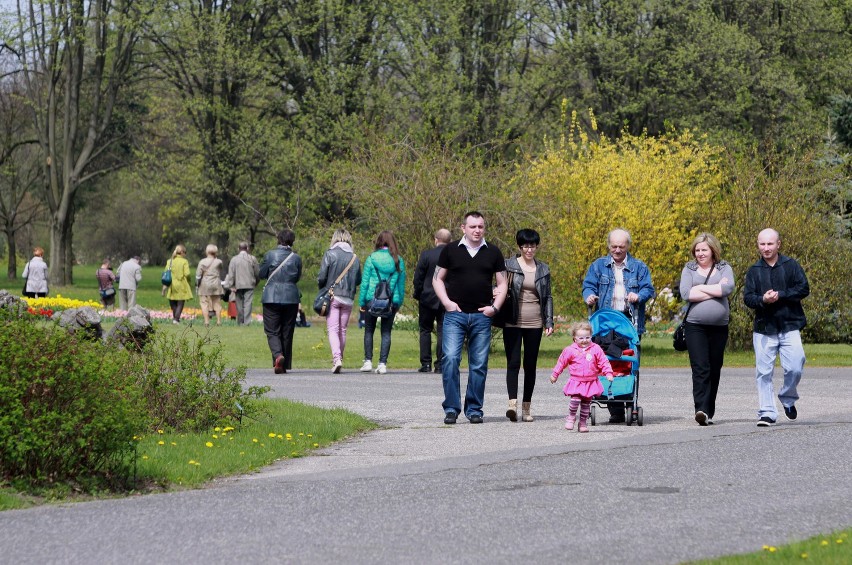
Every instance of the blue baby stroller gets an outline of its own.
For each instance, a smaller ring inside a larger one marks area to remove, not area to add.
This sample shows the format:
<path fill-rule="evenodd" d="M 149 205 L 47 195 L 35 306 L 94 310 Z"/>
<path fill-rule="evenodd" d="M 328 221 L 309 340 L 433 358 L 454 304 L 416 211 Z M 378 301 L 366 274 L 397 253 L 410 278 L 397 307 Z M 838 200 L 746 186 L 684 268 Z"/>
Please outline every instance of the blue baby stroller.
<path fill-rule="evenodd" d="M 632 410 L 628 406 L 625 420 L 628 427 L 635 421 L 639 426 L 643 426 L 643 409 L 638 406 L 639 368 L 639 336 L 634 325 L 626 315 L 616 310 L 602 309 L 591 314 L 589 321 L 592 328 L 593 341 L 617 334 L 628 340 L 626 350 L 632 350 L 633 355 L 624 355 L 621 347 L 603 347 L 616 375 L 613 382 L 609 382 L 604 375 L 598 376 L 605 393 L 593 399 L 590 416 L 591 425 L 596 425 L 596 406 L 605 407 L 609 404 L 622 404 L 632 401 Z M 614 355 L 617 351 L 620 355 Z"/>

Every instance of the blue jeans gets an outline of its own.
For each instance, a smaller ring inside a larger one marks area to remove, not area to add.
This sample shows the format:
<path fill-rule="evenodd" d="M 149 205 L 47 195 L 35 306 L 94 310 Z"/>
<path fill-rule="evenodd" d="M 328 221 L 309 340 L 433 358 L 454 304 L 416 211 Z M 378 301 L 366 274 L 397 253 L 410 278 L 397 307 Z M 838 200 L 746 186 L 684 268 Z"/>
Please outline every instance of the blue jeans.
<path fill-rule="evenodd" d="M 446 413 L 460 414 L 462 410 L 460 395 L 460 365 L 464 342 L 468 340 L 468 358 L 469 372 L 464 407 L 465 417 L 481 416 L 488 365 L 488 358 L 491 340 L 491 318 L 479 312 L 475 313 L 447 312 L 444 316 L 442 338 L 443 359 L 442 364 L 442 371 L 445 399 L 442 405 Z"/>
<path fill-rule="evenodd" d="M 386 364 L 388 359 L 391 346 L 391 334 L 396 311 L 391 317 L 381 319 L 380 328 L 380 334 L 381 338 L 379 356 L 379 363 Z M 365 360 L 372 360 L 373 356 L 374 340 L 374 334 L 377 324 L 380 319 L 365 312 L 364 339 Z"/>
<path fill-rule="evenodd" d="M 799 330 L 773 335 L 768 335 L 753 333 L 753 342 L 756 359 L 756 381 L 759 399 L 759 405 L 758 418 L 766 416 L 776 420 L 777 414 L 772 381 L 776 356 L 780 356 L 784 379 L 778 397 L 784 407 L 791 407 L 798 399 L 797 387 L 801 378 L 805 361 L 805 356 Z"/>

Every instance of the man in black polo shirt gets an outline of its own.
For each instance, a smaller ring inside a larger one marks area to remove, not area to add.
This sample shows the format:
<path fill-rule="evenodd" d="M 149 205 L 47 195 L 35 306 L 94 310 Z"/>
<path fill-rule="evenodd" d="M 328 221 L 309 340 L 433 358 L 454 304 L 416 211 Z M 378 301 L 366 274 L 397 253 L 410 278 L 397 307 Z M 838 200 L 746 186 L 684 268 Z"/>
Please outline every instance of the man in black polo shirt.
<path fill-rule="evenodd" d="M 462 409 L 460 395 L 460 364 L 464 340 L 468 339 L 468 355 L 469 373 L 463 413 L 473 423 L 482 423 L 484 394 L 491 337 L 491 319 L 503 304 L 507 290 L 507 282 L 504 259 L 498 248 L 485 243 L 485 220 L 479 212 L 466 213 L 461 228 L 464 235 L 460 240 L 451 242 L 441 251 L 433 279 L 433 287 L 445 310 L 442 340 L 443 356 L 442 370 L 445 399 L 442 405 L 445 413 L 444 424 L 455 424 Z M 495 276 L 497 285 L 496 292 L 492 291 Z"/>

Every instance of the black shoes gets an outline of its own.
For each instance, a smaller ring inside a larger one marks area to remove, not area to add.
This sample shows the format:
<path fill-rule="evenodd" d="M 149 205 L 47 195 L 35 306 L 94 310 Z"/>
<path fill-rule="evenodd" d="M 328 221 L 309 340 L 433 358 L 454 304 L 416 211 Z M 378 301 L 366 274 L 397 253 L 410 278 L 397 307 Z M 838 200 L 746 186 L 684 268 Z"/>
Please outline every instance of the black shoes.
<path fill-rule="evenodd" d="M 423 364 L 418 370 L 418 372 L 423 373 L 427 373 L 431 372 L 431 366 L 428 364 Z"/>
<path fill-rule="evenodd" d="M 482 424 L 483 422 L 483 417 L 479 415 L 472 415 L 474 416 L 470 416 L 469 420 L 471 424 Z"/>
<path fill-rule="evenodd" d="M 790 420 L 795 420 L 797 417 L 797 410 L 794 405 L 792 405 L 789 407 L 784 406 L 784 412 L 786 417 Z"/>
<path fill-rule="evenodd" d="M 449 412 L 445 414 L 444 423 L 445 424 L 449 425 L 454 424 L 456 424 L 457 420 L 457 414 L 453 412 Z"/>
<path fill-rule="evenodd" d="M 709 422 L 709 418 L 708 418 L 706 413 L 702 411 L 697 411 L 695 414 L 695 419 L 697 423 L 701 426 L 707 426 Z"/>
<path fill-rule="evenodd" d="M 758 420 L 757 425 L 759 427 L 769 427 L 775 425 L 776 421 L 767 416 L 763 416 Z"/>

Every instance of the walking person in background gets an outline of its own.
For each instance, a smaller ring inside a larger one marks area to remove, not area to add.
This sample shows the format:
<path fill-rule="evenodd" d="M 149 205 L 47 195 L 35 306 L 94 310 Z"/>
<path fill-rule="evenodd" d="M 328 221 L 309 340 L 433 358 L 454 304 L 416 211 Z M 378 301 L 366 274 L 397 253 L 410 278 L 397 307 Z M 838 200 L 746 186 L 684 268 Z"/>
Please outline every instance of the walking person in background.
<path fill-rule="evenodd" d="M 329 249 L 323 255 L 318 276 L 318 287 L 322 292 L 334 283 L 333 297 L 329 306 L 326 322 L 328 338 L 332 357 L 332 372 L 336 374 L 342 372 L 348 324 L 353 308 L 356 289 L 361 281 L 361 272 L 360 261 L 354 253 L 351 234 L 347 229 L 337 229 L 332 235 Z"/>
<path fill-rule="evenodd" d="M 239 254 L 231 258 L 228 268 L 228 272 L 225 280 L 224 287 L 230 289 L 235 295 L 235 302 L 237 314 L 236 319 L 238 325 L 247 325 L 251 322 L 251 318 L 253 294 L 259 278 L 259 264 L 256 258 L 249 253 L 249 242 L 239 242 Z"/>
<path fill-rule="evenodd" d="M 521 366 L 521 350 L 523 346 L 524 389 L 522 403 L 522 421 L 529 422 L 535 420 L 531 414 L 531 399 L 535 385 L 537 361 L 542 335 L 550 336 L 553 331 L 553 301 L 549 266 L 535 258 L 540 242 L 540 235 L 533 229 L 520 229 L 515 236 L 520 253 L 505 260 L 508 282 L 508 296 L 504 306 L 505 326 L 503 330 L 503 339 L 507 363 L 506 383 L 509 401 L 506 415 L 512 422 L 517 421 L 518 380 Z"/>
<path fill-rule="evenodd" d="M 26 265 L 22 274 L 26 281 L 23 295 L 27 297 L 34 298 L 46 297 L 49 291 L 48 284 L 48 264 L 43 260 L 44 250 L 40 247 L 34 247 L 33 256 Z"/>
<path fill-rule="evenodd" d="M 105 310 L 112 310 L 115 303 L 115 296 L 116 292 L 114 286 L 116 278 L 111 268 L 111 263 L 109 259 L 104 259 L 99 269 L 96 270 L 96 278 L 98 282 L 100 296 L 102 305 Z"/>
<path fill-rule="evenodd" d="M 451 234 L 449 230 L 443 228 L 436 231 L 434 235 L 434 247 L 422 252 L 416 265 L 413 283 L 413 298 L 418 301 L 419 348 L 421 365 L 419 372 L 432 372 L 431 338 L 434 326 L 437 334 L 434 370 L 440 373 L 443 355 L 441 342 L 444 311 L 443 306 L 434 291 L 432 281 L 439 256 L 444 246 L 448 244 L 451 238 Z"/>
<path fill-rule="evenodd" d="M 747 270 L 744 293 L 744 303 L 754 311 L 753 342 L 756 359 L 756 379 L 759 401 L 758 419 L 757 426 L 766 427 L 774 425 L 778 421 L 772 381 L 776 357 L 780 356 L 783 373 L 783 383 L 778 396 L 787 418 L 794 421 L 798 414 L 795 404 L 799 397 L 797 390 L 806 360 L 801 340 L 800 331 L 807 323 L 801 301 L 809 295 L 809 284 L 803 269 L 796 260 L 779 253 L 782 241 L 777 231 L 768 227 L 758 234 L 758 246 L 761 258 Z"/>
<path fill-rule="evenodd" d="M 188 260 L 186 258 L 186 248 L 179 243 L 174 250 L 168 265 L 172 272 L 172 283 L 168 286 L 166 294 L 173 316 L 172 324 L 179 324 L 181 319 L 182 311 L 186 301 L 193 298 L 190 280 L 190 269 Z"/>
<path fill-rule="evenodd" d="M 392 314 L 381 319 L 381 340 L 378 366 L 374 369 L 377 374 L 387 373 L 387 362 L 391 346 L 391 336 L 394 317 L 403 303 L 406 272 L 403 258 L 399 256 L 398 247 L 392 232 L 386 230 L 379 233 L 375 241 L 375 250 L 365 261 L 361 283 L 360 298 L 360 310 L 365 312 L 364 343 L 365 359 L 360 371 L 365 372 L 373 371 L 373 340 L 378 318 L 368 312 L 368 303 L 373 299 L 379 280 L 388 280 L 392 294 Z"/>
<path fill-rule="evenodd" d="M 569 413 L 566 418 L 565 429 L 573 431 L 579 406 L 580 413 L 578 430 L 581 434 L 588 432 L 587 421 L 590 414 L 592 398 L 604 392 L 599 380 L 599 375 L 605 375 L 608 381 L 612 382 L 614 378 L 611 365 L 601 347 L 591 341 L 592 329 L 589 322 L 584 321 L 575 324 L 572 329 L 573 344 L 563 350 L 554 368 L 550 380 L 554 384 L 562 372 L 568 367 L 570 377 L 563 390 L 564 395 L 572 397 L 569 404 Z"/>
<path fill-rule="evenodd" d="M 295 233 L 289 229 L 283 229 L 277 236 L 278 246 L 266 253 L 259 269 L 259 278 L 268 280 L 262 291 L 263 319 L 264 330 L 272 357 L 274 374 L 282 374 L 292 367 L 292 352 L 293 336 L 301 295 L 297 285 L 302 273 L 302 259 L 294 251 L 292 247 L 295 240 Z"/>
<path fill-rule="evenodd" d="M 218 257 L 218 247 L 214 244 L 208 244 L 205 249 L 206 257 L 198 263 L 196 271 L 196 286 L 205 326 L 209 326 L 210 320 L 210 311 L 214 313 L 217 326 L 221 326 L 221 298 L 224 291 L 222 284 L 223 263 Z"/>
<path fill-rule="evenodd" d="M 629 252 L 633 242 L 630 233 L 623 229 L 614 229 L 607 236 L 608 255 L 596 259 L 587 270 L 582 287 L 582 296 L 587 305 L 591 308 L 613 309 L 626 314 L 636 327 L 640 339 L 645 330 L 645 306 L 647 301 L 656 294 L 647 265 L 634 257 Z M 609 423 L 625 423 L 625 408 L 630 409 L 633 403 L 610 402 L 606 405 L 610 413 Z"/>
<path fill-rule="evenodd" d="M 455 424 L 462 409 L 471 424 L 483 424 L 483 405 L 491 337 L 491 321 L 503 304 L 506 297 L 507 287 L 504 258 L 498 248 L 485 242 L 485 220 L 481 213 L 472 211 L 465 214 L 461 227 L 463 235 L 460 240 L 451 242 L 442 250 L 433 279 L 433 287 L 445 310 L 442 347 L 444 355 L 442 369 L 444 396 L 443 407 L 445 424 Z M 460 364 L 465 339 L 468 343 L 468 383 L 463 407 L 460 396 Z M 495 278 L 497 287 L 496 292 L 492 292 Z"/>
<path fill-rule="evenodd" d="M 694 259 L 685 265 L 680 280 L 680 295 L 691 304 L 683 324 L 692 373 L 695 420 L 702 426 L 711 425 L 715 412 L 715 405 L 728 335 L 730 311 L 728 296 L 734 291 L 734 274 L 730 265 L 721 259 L 721 245 L 716 237 L 708 233 L 700 233 L 693 242 L 689 251 Z"/>
<path fill-rule="evenodd" d="M 119 309 L 126 312 L 136 304 L 136 295 L 138 284 L 142 277 L 141 266 L 141 257 L 135 256 L 123 262 L 119 267 L 117 277 L 119 284 Z"/>

